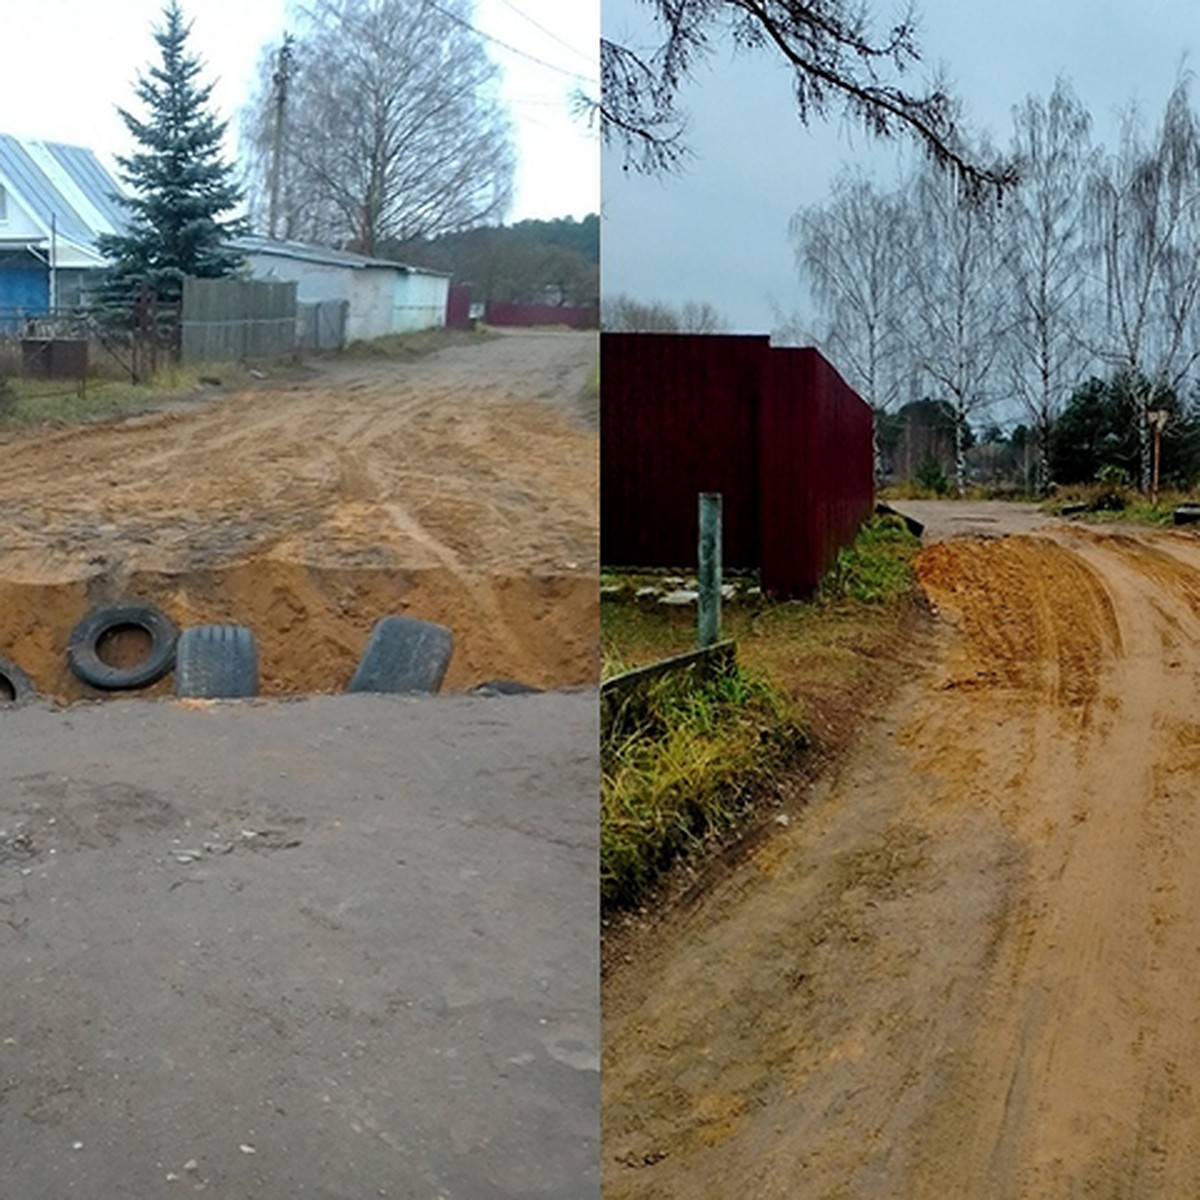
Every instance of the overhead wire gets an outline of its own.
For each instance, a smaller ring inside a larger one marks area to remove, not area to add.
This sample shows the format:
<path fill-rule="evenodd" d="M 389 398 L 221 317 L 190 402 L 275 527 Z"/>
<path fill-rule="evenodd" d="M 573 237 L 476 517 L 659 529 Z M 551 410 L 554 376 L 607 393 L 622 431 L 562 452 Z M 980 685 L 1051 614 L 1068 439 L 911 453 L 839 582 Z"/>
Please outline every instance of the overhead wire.
<path fill-rule="evenodd" d="M 454 13 L 442 7 L 433 0 L 425 0 L 426 4 L 445 18 L 467 29 L 483 39 L 496 45 L 520 57 L 573 79 L 583 79 L 593 83 L 597 81 L 594 74 L 589 75 L 557 65 L 514 46 L 481 29 Z"/>
<path fill-rule="evenodd" d="M 500 2 L 552 40 L 588 62 L 593 62 L 593 58 L 573 44 L 560 37 L 514 4 L 509 0 L 500 0 Z"/>

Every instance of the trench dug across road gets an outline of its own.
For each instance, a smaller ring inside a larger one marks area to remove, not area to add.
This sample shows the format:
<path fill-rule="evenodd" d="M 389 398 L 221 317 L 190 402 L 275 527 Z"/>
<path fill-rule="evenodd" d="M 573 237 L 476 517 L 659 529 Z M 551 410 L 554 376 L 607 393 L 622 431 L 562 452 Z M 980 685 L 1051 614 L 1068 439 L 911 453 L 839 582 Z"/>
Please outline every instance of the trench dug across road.
<path fill-rule="evenodd" d="M 305 376 L 161 408 L 124 421 L 86 427 L 5 431 L 0 439 L 0 650 L 31 676 L 39 692 L 63 703 L 95 696 L 66 667 L 66 647 L 72 627 L 95 605 L 131 600 L 159 605 L 179 625 L 230 623 L 248 625 L 257 637 L 263 694 L 288 695 L 344 691 L 376 619 L 393 613 L 441 622 L 457 637 L 444 688 L 454 692 L 500 676 L 547 688 L 589 684 L 598 675 L 598 439 L 593 416 L 579 399 L 598 352 L 595 332 L 535 331 L 510 332 L 413 361 L 374 357 L 314 360 Z M 170 694 L 169 679 L 142 695 Z"/>
<path fill-rule="evenodd" d="M 180 404 L 119 423 L 0 433 L 0 653 L 29 673 L 44 701 L 0 712 L 0 1198 L 58 1200 L 64 1197 L 422 1197 L 464 1200 L 598 1195 L 599 1055 L 597 821 L 598 433 L 578 397 L 597 354 L 596 334 L 528 332 L 452 348 L 415 363 L 378 358 L 319 361 L 305 378 Z M 95 604 L 154 602 L 181 626 L 227 621 L 249 626 L 258 639 L 262 698 L 233 701 L 159 699 L 169 679 L 118 703 L 98 703 L 65 666 L 69 631 Z M 449 625 L 457 642 L 442 696 L 311 695 L 343 691 L 375 621 L 397 612 Z M 549 689 L 545 695 L 466 695 L 472 684 L 504 675 Z"/>
<path fill-rule="evenodd" d="M 970 516 L 947 506 L 922 514 L 936 538 L 917 559 L 920 582 L 936 613 L 912 678 L 787 827 L 780 828 L 696 905 L 669 918 L 650 945 L 605 981 L 604 1196 L 666 1200 L 685 1197 L 938 1198 L 1181 1197 L 1200 1193 L 1200 549 L 1192 533 L 1053 525 L 1003 507 Z"/>

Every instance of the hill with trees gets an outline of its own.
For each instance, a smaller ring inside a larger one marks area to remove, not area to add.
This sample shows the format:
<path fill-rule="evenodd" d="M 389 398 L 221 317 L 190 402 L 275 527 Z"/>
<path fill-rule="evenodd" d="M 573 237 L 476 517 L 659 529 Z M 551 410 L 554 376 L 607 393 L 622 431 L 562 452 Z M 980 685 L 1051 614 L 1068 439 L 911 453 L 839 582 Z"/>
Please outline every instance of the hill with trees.
<path fill-rule="evenodd" d="M 475 301 L 596 305 L 599 292 L 599 214 L 590 214 L 579 220 L 569 217 L 546 220 L 525 220 L 509 225 L 486 225 L 433 238 L 383 242 L 376 251 L 382 256 L 453 274 L 455 281 L 470 284 Z"/>

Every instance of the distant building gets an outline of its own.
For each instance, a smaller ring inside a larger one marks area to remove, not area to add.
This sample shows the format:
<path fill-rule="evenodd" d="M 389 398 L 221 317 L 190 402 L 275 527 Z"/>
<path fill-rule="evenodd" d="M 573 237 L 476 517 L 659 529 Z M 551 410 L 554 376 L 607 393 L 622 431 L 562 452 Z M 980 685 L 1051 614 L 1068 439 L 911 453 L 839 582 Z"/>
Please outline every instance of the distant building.
<path fill-rule="evenodd" d="M 0 135 L 0 328 L 23 315 L 41 315 L 53 309 L 63 311 L 80 305 L 89 278 L 106 265 L 94 246 L 99 235 L 121 232 L 127 222 L 127 214 L 116 198 L 122 190 L 88 148 Z"/>
<path fill-rule="evenodd" d="M 242 237 L 230 243 L 245 254 L 251 278 L 297 283 L 297 301 L 302 305 L 342 302 L 347 305 L 346 341 L 365 340 L 391 334 L 444 326 L 450 277 L 443 273 L 377 258 L 290 241 L 273 240 L 262 237 Z"/>

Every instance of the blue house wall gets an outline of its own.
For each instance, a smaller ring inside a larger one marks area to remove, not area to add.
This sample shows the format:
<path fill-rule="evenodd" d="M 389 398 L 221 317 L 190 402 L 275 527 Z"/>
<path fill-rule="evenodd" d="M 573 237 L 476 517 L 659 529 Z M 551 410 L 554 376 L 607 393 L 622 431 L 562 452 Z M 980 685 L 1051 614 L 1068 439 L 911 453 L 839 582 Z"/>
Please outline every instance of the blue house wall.
<path fill-rule="evenodd" d="M 12 327 L 18 316 L 18 309 L 22 315 L 34 315 L 46 313 L 49 305 L 49 282 L 47 266 L 25 252 L 17 255 L 0 257 L 0 326 L 7 329 Z"/>

